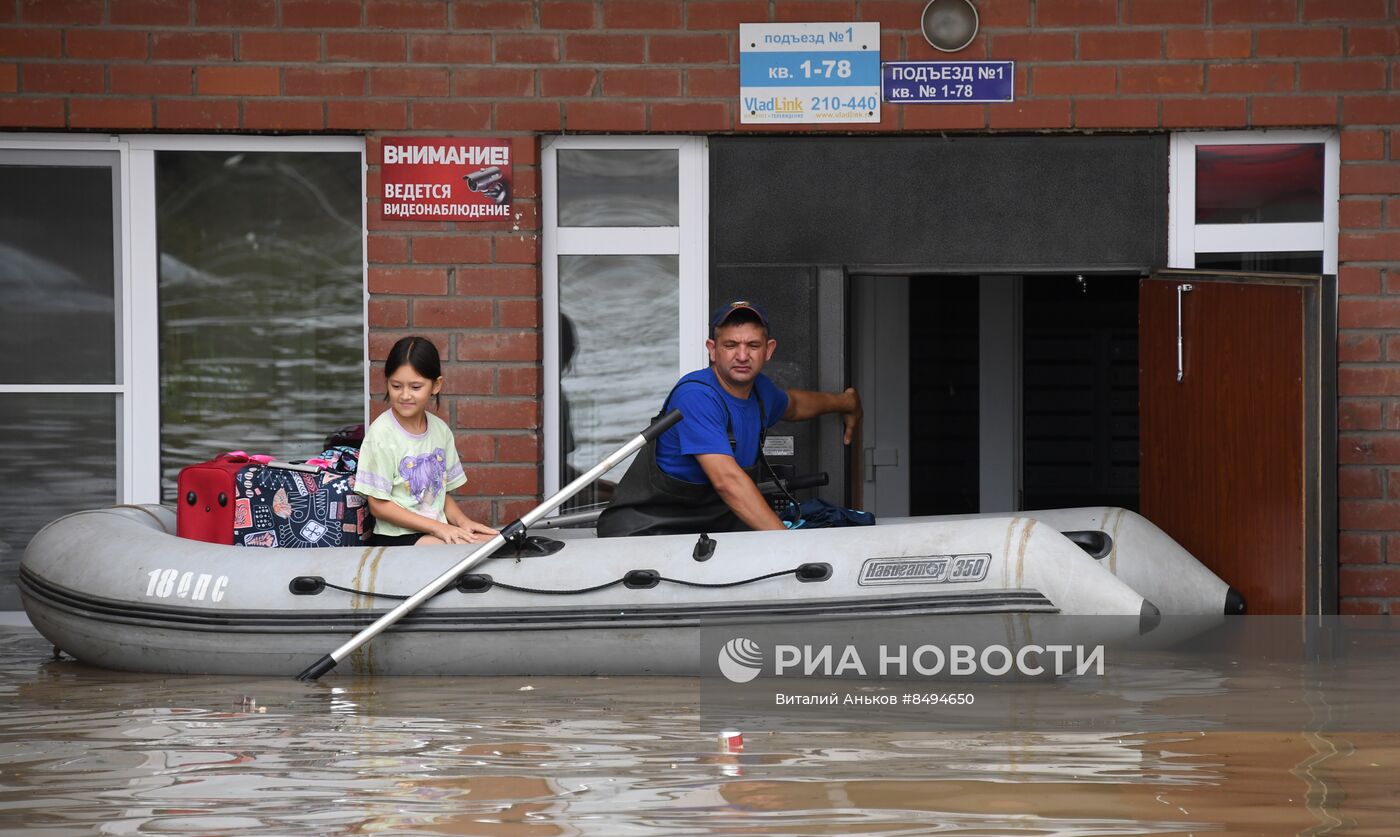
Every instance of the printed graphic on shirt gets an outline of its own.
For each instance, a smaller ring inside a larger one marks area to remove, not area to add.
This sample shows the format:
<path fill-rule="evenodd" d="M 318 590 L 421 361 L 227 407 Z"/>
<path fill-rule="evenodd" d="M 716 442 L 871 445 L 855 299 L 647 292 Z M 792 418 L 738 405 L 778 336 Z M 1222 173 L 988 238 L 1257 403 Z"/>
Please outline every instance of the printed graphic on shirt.
<path fill-rule="evenodd" d="M 442 448 L 436 448 L 432 451 L 416 456 L 409 455 L 402 458 L 399 464 L 399 473 L 404 479 L 418 504 L 424 506 L 430 505 L 443 486 L 446 469 L 446 454 Z"/>

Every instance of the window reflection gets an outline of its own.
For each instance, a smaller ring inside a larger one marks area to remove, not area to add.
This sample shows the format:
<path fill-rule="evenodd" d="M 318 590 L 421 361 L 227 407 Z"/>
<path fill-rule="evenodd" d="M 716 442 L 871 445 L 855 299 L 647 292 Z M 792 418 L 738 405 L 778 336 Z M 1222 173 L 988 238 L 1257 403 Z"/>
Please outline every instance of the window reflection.
<path fill-rule="evenodd" d="M 1320 143 L 1299 144 L 1203 145 L 1196 147 L 1196 224 L 1320 222 L 1323 217 L 1324 145 Z"/>
<path fill-rule="evenodd" d="M 1206 270 L 1221 270 L 1255 272 L 1277 272 L 1315 274 L 1322 272 L 1323 253 L 1315 251 L 1296 251 L 1292 252 L 1256 252 L 1196 253 L 1196 268 Z"/>
<path fill-rule="evenodd" d="M 364 419 L 363 299 L 360 156 L 353 153 L 160 152 L 157 157 L 161 378 L 162 491 L 171 498 L 179 468 L 234 448 L 290 458 L 316 454 L 329 430 Z"/>
<path fill-rule="evenodd" d="M 679 152 L 674 149 L 561 149 L 557 154 L 559 227 L 654 227 L 679 225 Z"/>
<path fill-rule="evenodd" d="M 592 467 L 646 426 L 676 379 L 679 360 L 676 334 L 679 326 L 679 257 L 675 255 L 634 255 L 612 256 L 571 255 L 559 257 L 561 424 L 562 484 Z M 568 507 L 575 508 L 606 500 L 610 495 L 610 485 L 597 485 L 575 497 Z M 607 474 L 604 479 L 615 484 L 631 460 Z"/>

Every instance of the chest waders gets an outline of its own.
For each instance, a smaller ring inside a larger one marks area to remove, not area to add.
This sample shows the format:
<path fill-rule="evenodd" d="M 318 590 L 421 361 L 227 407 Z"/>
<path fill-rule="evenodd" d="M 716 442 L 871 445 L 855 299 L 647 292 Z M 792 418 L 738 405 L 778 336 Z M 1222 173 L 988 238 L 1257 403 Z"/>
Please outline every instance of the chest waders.
<path fill-rule="evenodd" d="M 597 531 L 599 537 L 742 531 L 748 529 L 728 506 L 709 482 L 693 483 L 673 477 L 662 471 L 656 461 L 657 440 L 652 440 L 643 447 L 615 489 L 610 503 L 598 518 Z M 763 447 L 767 427 L 766 412 L 756 384 L 752 391 L 761 415 L 758 452 L 754 465 L 742 470 L 756 483 L 760 480 Z M 737 444 L 727 401 L 720 392 L 720 402 L 726 413 L 726 429 L 731 451 L 737 461 Z M 660 415 L 666 414 L 676 389 L 687 384 L 703 385 L 719 393 L 718 389 L 703 381 L 693 380 L 679 382 L 666 397 Z"/>

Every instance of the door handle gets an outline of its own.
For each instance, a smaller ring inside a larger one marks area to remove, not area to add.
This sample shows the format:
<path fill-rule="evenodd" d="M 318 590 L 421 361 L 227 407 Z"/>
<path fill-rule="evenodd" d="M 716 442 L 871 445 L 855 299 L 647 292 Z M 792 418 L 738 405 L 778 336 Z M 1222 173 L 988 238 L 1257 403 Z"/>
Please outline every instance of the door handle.
<path fill-rule="evenodd" d="M 1177 370 L 1176 379 L 1178 383 L 1182 383 L 1184 376 L 1184 349 L 1182 303 L 1184 293 L 1190 292 L 1194 287 L 1190 284 L 1179 284 L 1176 289 L 1177 315 L 1177 333 L 1176 348 Z"/>

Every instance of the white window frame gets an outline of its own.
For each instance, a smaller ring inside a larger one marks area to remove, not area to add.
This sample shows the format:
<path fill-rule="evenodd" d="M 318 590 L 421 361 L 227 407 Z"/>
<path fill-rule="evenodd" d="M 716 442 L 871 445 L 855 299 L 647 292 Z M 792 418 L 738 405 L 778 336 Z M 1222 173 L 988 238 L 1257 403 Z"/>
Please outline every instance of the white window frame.
<path fill-rule="evenodd" d="M 155 187 L 155 155 L 157 151 L 352 152 L 360 155 L 362 320 L 366 325 L 361 347 L 367 373 L 362 376 L 362 405 L 368 402 L 368 322 L 367 241 L 364 142 L 363 137 L 263 137 L 259 136 L 30 134 L 24 135 L 0 135 L 0 149 L 118 152 L 120 238 L 118 242 L 120 294 L 117 327 L 121 357 L 120 383 L 113 385 L 67 386 L 0 386 L 0 392 L 114 392 L 117 396 L 117 475 L 119 503 L 160 503 L 160 397 L 157 217 Z"/>
<path fill-rule="evenodd" d="M 1335 274 L 1337 270 L 1339 178 L 1339 134 L 1335 131 L 1285 130 L 1175 133 L 1171 136 L 1169 219 L 1169 267 L 1195 269 L 1197 253 L 1220 252 L 1269 252 L 1318 251 L 1322 253 L 1322 273 Z M 1318 143 L 1324 144 L 1323 218 L 1320 222 L 1286 223 L 1195 224 L 1196 147 L 1203 145 L 1252 145 Z"/>
<path fill-rule="evenodd" d="M 559 330 L 559 256 L 564 255 L 677 255 L 679 263 L 679 320 L 677 332 L 678 358 L 677 376 L 707 364 L 705 349 L 708 294 L 708 143 L 705 137 L 665 136 L 546 136 L 541 151 L 543 382 L 543 432 L 544 484 L 546 497 L 560 490 L 560 397 Z M 674 227 L 559 227 L 557 151 L 575 149 L 676 149 L 679 153 L 679 224 Z"/>

